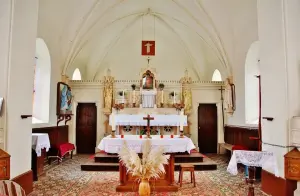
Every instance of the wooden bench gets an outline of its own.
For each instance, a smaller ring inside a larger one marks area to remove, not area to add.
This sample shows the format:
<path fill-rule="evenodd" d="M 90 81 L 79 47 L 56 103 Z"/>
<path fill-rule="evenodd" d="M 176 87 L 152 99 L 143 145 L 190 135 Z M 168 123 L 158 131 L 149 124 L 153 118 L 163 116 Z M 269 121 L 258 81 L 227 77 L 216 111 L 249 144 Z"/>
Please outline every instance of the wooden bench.
<path fill-rule="evenodd" d="M 229 144 L 225 143 L 219 143 L 219 154 L 221 151 L 220 152 L 221 148 L 221 147 L 227 150 L 231 151 L 231 155 L 233 151 L 232 150 L 232 149 L 234 145 Z"/>

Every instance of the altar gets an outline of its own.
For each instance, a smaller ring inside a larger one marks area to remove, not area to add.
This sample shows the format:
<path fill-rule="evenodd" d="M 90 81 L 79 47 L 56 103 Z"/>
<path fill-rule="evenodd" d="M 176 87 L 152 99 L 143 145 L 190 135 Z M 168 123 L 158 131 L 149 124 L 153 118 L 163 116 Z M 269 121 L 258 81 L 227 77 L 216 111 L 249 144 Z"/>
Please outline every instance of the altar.
<path fill-rule="evenodd" d="M 192 149 L 196 148 L 191 139 L 187 137 L 181 138 L 177 135 L 173 136 L 165 136 L 164 135 L 162 139 L 161 136 L 152 136 L 151 143 L 152 148 L 163 146 L 165 150 L 165 153 L 170 154 L 170 157 L 168 165 L 164 165 L 166 173 L 155 180 L 150 178 L 150 184 L 152 191 L 165 192 L 174 192 L 178 191 L 178 186 L 175 185 L 174 180 L 174 154 L 177 153 L 187 152 L 190 153 Z M 122 138 L 120 135 L 117 135 L 115 139 L 110 136 L 103 138 L 98 146 L 99 149 L 104 151 L 107 153 L 118 153 L 122 147 L 125 140 L 129 148 L 134 149 L 138 153 L 142 153 L 142 145 L 147 139 L 138 137 L 137 135 L 127 135 Z M 138 183 L 135 177 L 127 173 L 126 167 L 120 162 L 119 165 L 119 176 L 120 184 L 116 188 L 116 192 L 130 192 L 138 190 Z"/>

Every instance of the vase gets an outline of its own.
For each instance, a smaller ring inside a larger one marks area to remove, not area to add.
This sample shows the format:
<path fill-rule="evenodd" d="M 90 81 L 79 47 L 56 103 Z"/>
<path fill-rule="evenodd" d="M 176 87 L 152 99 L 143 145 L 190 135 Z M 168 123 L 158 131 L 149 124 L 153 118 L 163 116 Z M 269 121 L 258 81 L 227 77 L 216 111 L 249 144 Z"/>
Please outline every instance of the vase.
<path fill-rule="evenodd" d="M 142 180 L 139 185 L 139 195 L 142 196 L 150 196 L 150 187 L 149 180 L 145 179 L 142 179 Z"/>

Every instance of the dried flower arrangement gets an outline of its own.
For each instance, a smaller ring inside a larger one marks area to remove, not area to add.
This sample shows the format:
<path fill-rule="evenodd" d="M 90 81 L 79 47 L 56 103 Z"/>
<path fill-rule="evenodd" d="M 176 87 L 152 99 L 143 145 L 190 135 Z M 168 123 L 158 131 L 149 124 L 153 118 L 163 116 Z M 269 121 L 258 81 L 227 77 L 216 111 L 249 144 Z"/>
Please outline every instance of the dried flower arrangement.
<path fill-rule="evenodd" d="M 164 153 L 164 149 L 163 147 L 151 148 L 151 142 L 148 138 L 144 144 L 142 150 L 142 160 L 139 156 L 135 151 L 130 149 L 125 140 L 124 144 L 119 153 L 119 158 L 121 161 L 126 167 L 128 172 L 139 179 L 140 181 L 143 180 L 148 180 L 152 178 L 156 179 L 160 177 L 160 175 L 165 173 L 164 164 L 168 164 L 168 161 L 170 157 L 170 155 L 165 155 Z"/>

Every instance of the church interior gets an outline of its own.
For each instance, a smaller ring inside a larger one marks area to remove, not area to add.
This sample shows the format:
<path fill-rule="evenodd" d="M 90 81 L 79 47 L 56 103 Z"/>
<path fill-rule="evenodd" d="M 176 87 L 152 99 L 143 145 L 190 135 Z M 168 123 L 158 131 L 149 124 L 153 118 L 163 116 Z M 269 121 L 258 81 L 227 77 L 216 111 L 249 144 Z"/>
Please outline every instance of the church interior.
<path fill-rule="evenodd" d="M 0 195 L 145 195 L 247 195 L 300 196 L 300 152 L 300 58 L 300 0 L 294 0 L 80 0 L 0 0 L 0 9 Z"/>

